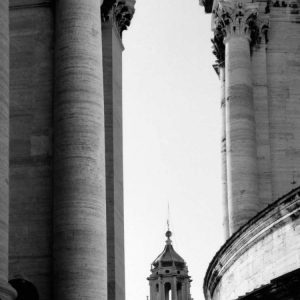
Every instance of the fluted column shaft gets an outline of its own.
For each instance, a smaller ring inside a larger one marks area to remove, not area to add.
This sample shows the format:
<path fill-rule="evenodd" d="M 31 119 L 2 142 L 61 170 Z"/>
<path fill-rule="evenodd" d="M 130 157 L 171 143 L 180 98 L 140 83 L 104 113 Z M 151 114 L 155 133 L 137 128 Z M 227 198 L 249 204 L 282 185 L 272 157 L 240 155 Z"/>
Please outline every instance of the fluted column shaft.
<path fill-rule="evenodd" d="M 58 0 L 56 7 L 55 89 L 54 122 L 54 231 L 54 300 L 69 300 L 83 299 L 88 300 L 107 299 L 106 211 L 105 186 L 104 114 L 101 31 L 100 10 L 102 0 Z"/>
<path fill-rule="evenodd" d="M 225 105 L 226 107 L 225 94 L 225 70 L 224 66 L 220 66 L 219 71 L 220 75 L 221 91 L 221 117 L 222 121 L 221 138 L 221 146 L 222 168 L 222 186 L 223 190 L 222 192 L 223 200 L 222 198 L 223 204 L 223 224 L 224 234 L 225 240 L 229 238 L 229 225 L 228 206 L 227 183 L 227 174 L 226 141 L 226 112 Z"/>
<path fill-rule="evenodd" d="M 12 288 L 8 285 L 8 253 L 9 231 L 9 0 L 1 0 L 0 3 L 0 299 L 5 300 L 14 299 L 16 294 Z"/>
<path fill-rule="evenodd" d="M 256 145 L 255 120 L 253 101 L 252 79 L 251 68 L 249 39 L 246 35 L 233 33 L 225 39 L 226 53 L 225 51 L 226 103 L 226 128 L 227 168 L 228 190 L 229 218 L 230 234 L 232 234 L 237 230 L 259 211 L 257 162 Z"/>

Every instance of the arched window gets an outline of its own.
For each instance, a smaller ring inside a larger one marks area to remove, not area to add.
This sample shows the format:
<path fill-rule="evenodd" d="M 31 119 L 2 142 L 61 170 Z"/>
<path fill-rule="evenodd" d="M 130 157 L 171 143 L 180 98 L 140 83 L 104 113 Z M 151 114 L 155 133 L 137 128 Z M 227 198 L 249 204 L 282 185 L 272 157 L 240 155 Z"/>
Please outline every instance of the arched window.
<path fill-rule="evenodd" d="M 8 282 L 12 285 L 12 286 L 17 292 L 18 294 L 18 298 L 17 296 L 16 300 L 39 300 L 39 297 L 38 292 L 35 286 L 30 282 L 26 280 L 22 279 L 13 279 Z"/>
<path fill-rule="evenodd" d="M 165 290 L 165 300 L 171 300 L 171 284 L 168 282 L 166 282 L 164 286 Z"/>
<path fill-rule="evenodd" d="M 156 284 L 156 291 L 158 294 L 159 290 L 159 284 Z"/>

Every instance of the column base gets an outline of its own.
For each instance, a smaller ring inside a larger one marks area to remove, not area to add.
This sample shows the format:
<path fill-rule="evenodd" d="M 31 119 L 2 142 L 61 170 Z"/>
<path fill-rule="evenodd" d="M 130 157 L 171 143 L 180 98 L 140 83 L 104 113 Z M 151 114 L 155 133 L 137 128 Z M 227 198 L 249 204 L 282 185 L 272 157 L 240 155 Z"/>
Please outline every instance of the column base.
<path fill-rule="evenodd" d="M 0 299 L 3 300 L 12 300 L 16 299 L 17 295 L 17 294 L 16 290 L 12 287 L 11 286 L 8 282 L 1 280 L 0 281 Z"/>

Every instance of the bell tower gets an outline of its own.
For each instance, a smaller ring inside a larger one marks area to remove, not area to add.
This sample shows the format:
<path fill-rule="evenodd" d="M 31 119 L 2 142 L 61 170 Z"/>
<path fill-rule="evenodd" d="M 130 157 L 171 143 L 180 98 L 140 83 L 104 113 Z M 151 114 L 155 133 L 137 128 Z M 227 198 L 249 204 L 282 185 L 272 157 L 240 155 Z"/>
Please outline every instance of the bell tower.
<path fill-rule="evenodd" d="M 172 232 L 169 229 L 166 233 L 167 238 L 165 247 L 161 254 L 157 257 L 151 265 L 151 275 L 147 278 L 149 282 L 150 286 L 150 300 L 194 300 L 191 298 L 190 289 L 191 278 L 188 274 L 188 269 L 185 261 L 180 255 L 176 253 L 172 245 L 172 242 L 170 238 L 172 236 Z"/>

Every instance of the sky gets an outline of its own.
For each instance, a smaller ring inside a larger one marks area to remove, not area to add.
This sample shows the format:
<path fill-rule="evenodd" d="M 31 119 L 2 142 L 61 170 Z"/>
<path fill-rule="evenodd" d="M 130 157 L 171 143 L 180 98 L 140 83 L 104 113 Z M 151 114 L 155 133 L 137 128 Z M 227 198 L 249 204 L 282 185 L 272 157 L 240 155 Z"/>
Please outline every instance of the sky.
<path fill-rule="evenodd" d="M 205 273 L 209 263 L 223 242 L 221 199 L 221 156 L 220 152 L 221 122 L 219 79 L 212 67 L 215 59 L 212 54 L 210 22 L 210 15 L 206 15 L 197 0 L 137 0 L 135 14 L 130 27 L 123 35 L 124 50 L 123 55 L 123 122 L 124 164 L 125 239 L 126 281 L 126 300 L 145 300 L 149 293 L 149 285 L 146 278 L 150 275 L 150 264 L 162 251 L 165 245 L 169 202 L 170 210 L 169 218 L 174 248 L 186 261 L 193 280 L 191 291 L 194 300 L 203 300 L 202 284 Z"/>

